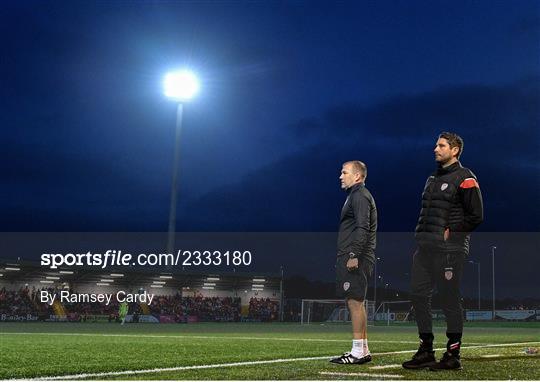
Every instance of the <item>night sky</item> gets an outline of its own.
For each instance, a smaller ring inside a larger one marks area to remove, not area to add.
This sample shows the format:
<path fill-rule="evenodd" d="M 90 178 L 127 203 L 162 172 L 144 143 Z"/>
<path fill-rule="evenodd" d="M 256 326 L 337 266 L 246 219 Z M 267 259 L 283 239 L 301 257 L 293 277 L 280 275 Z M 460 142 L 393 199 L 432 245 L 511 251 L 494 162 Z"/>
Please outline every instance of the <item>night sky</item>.
<path fill-rule="evenodd" d="M 2 156 L 1 227 L 3 231 L 167 231 L 177 105 L 163 96 L 162 81 L 166 71 L 187 65 L 199 74 L 202 88 L 197 98 L 184 106 L 177 229 L 183 231 L 336 232 L 340 212 L 345 196 L 339 186 L 339 171 L 344 160 L 360 159 L 368 165 L 367 185 L 378 203 L 380 232 L 411 232 L 415 226 L 425 179 L 436 168 L 432 152 L 438 132 L 455 131 L 466 140 L 461 162 L 477 175 L 484 196 L 485 219 L 480 232 L 539 232 L 540 219 L 540 3 L 534 1 L 369 1 L 163 2 L 87 1 L 53 2 L 5 1 L 0 8 L 1 74 L 0 152 Z M 524 255 L 523 263 L 538 262 L 538 238 L 535 251 Z"/>

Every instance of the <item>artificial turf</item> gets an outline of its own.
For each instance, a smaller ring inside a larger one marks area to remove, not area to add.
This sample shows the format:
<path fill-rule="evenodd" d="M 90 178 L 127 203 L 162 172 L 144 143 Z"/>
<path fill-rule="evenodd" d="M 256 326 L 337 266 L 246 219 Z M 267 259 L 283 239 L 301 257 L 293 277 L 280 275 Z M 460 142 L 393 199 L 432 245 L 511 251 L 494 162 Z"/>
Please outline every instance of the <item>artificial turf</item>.
<path fill-rule="evenodd" d="M 540 322 L 512 327 L 488 323 L 471 325 L 466 328 L 462 352 L 463 370 L 438 372 L 405 370 L 398 366 L 413 354 L 418 346 L 414 326 L 375 326 L 368 329 L 373 362 L 363 365 L 335 365 L 328 362 L 329 358 L 350 349 L 350 325 L 304 325 L 284 323 L 265 323 L 131 324 L 121 325 L 105 323 L 0 323 L 0 379 L 69 376 L 84 373 L 90 374 L 86 379 L 156 379 L 209 380 L 322 380 L 345 379 L 456 380 L 507 379 L 540 380 L 540 355 L 525 354 L 524 347 L 540 348 Z M 138 374 L 93 374 L 165 368 L 185 368 L 171 371 L 159 370 Z M 444 348 L 446 341 L 443 327 L 437 327 L 435 347 Z M 324 373 L 366 373 L 366 375 L 337 375 Z M 269 363 L 232 365 L 229 364 L 264 361 Z M 323 359 L 295 360 L 306 357 L 321 357 Z M 207 367 L 198 369 L 184 369 L 196 365 Z M 372 369 L 377 366 L 390 366 L 383 369 Z M 485 345 L 518 344 L 490 347 Z M 377 354 L 401 352 L 397 354 Z"/>

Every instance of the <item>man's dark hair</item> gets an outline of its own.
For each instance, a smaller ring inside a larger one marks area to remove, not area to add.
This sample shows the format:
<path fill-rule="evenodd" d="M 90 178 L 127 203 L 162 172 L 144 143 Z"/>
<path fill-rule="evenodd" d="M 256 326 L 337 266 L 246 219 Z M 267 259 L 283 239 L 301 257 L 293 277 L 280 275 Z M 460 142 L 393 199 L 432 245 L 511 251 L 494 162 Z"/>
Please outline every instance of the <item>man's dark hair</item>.
<path fill-rule="evenodd" d="M 442 138 L 446 139 L 449 144 L 451 148 L 458 147 L 459 150 L 456 157 L 459 159 L 463 151 L 464 147 L 464 142 L 462 138 L 457 134 L 450 132 L 443 132 L 439 135 L 439 139 Z"/>

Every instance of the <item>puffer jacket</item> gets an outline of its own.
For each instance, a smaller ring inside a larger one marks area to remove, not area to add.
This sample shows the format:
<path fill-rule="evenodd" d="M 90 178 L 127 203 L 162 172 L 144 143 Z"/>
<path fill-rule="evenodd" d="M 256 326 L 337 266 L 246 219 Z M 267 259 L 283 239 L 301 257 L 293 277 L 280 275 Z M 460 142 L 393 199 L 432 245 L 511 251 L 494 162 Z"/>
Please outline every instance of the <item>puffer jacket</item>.
<path fill-rule="evenodd" d="M 483 205 L 481 193 L 476 176 L 468 169 L 461 166 L 459 161 L 445 168 L 440 167 L 428 178 L 422 196 L 422 206 L 415 232 L 417 243 L 422 247 L 432 247 L 443 250 L 468 254 L 469 249 L 470 233 L 480 225 L 483 220 Z M 444 231 L 449 228 L 449 240 L 444 240 Z"/>

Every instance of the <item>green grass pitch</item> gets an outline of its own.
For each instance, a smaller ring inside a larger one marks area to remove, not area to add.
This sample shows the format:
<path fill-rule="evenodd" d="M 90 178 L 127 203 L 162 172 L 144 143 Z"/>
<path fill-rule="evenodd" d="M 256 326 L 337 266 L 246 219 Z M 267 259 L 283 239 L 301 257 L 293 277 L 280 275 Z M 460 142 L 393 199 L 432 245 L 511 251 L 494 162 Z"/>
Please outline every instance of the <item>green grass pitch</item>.
<path fill-rule="evenodd" d="M 350 325 L 303 325 L 286 323 L 264 324 L 255 323 L 233 324 L 204 323 L 194 324 L 127 324 L 123 326 L 105 323 L 0 323 L 0 379 L 62 377 L 69 379 L 132 380 L 136 379 L 219 380 L 425 380 L 505 380 L 509 379 L 540 380 L 540 355 L 525 354 L 524 347 L 540 348 L 540 323 L 475 324 L 466 326 L 462 352 L 463 370 L 437 372 L 404 370 L 399 365 L 413 354 L 417 347 L 416 331 L 414 326 L 375 326 L 368 329 L 373 362 L 363 365 L 335 365 L 328 362 L 329 358 L 350 349 Z M 445 347 L 444 327 L 437 327 L 435 347 Z M 439 357 L 443 351 L 436 351 Z"/>

